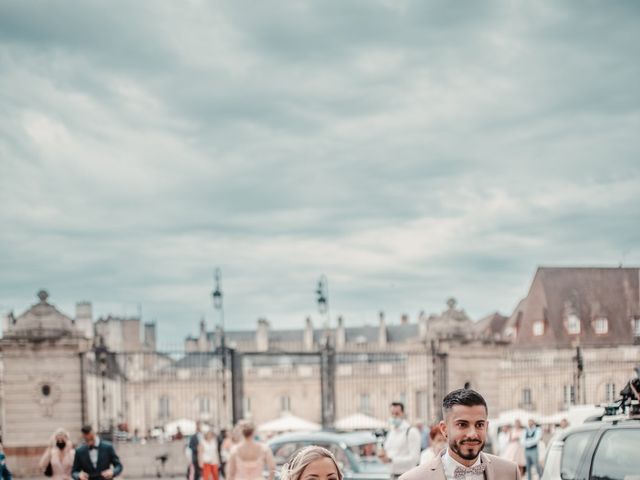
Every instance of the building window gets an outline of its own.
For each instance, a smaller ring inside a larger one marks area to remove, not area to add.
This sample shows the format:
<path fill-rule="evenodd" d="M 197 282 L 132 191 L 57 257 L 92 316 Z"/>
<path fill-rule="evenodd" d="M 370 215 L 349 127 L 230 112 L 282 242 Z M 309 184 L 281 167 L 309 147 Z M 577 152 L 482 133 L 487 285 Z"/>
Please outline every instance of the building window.
<path fill-rule="evenodd" d="M 574 335 L 580 334 L 581 330 L 580 320 L 578 316 L 574 314 L 568 314 L 566 322 L 566 328 L 569 334 Z"/>
<path fill-rule="evenodd" d="M 544 328 L 545 326 L 543 321 L 537 321 L 533 323 L 533 335 L 536 336 L 542 336 L 544 333 Z"/>
<path fill-rule="evenodd" d="M 290 410 L 290 397 L 286 395 L 284 395 L 280 397 L 280 405 L 281 411 L 285 412 L 289 412 Z"/>
<path fill-rule="evenodd" d="M 632 321 L 632 332 L 635 337 L 640 337 L 640 318 L 633 318 Z"/>
<path fill-rule="evenodd" d="M 360 411 L 363 413 L 369 413 L 370 411 L 370 395 L 367 393 L 364 393 L 360 394 Z"/>
<path fill-rule="evenodd" d="M 613 383 L 607 383 L 605 386 L 605 390 L 606 402 L 611 403 L 615 401 L 616 401 L 616 393 L 615 384 Z"/>
<path fill-rule="evenodd" d="M 159 410 L 158 417 L 161 419 L 166 419 L 170 418 L 170 400 L 167 395 L 163 395 L 159 397 L 158 412 Z"/>
<path fill-rule="evenodd" d="M 523 406 L 531 405 L 532 403 L 532 399 L 531 390 L 530 388 L 526 388 L 522 390 L 522 402 Z"/>
<path fill-rule="evenodd" d="M 569 405 L 574 405 L 575 403 L 575 389 L 574 385 L 570 384 L 565 384 L 563 390 L 563 397 L 564 405 L 568 406 Z"/>
<path fill-rule="evenodd" d="M 416 419 L 428 419 L 428 392 L 424 390 L 416 391 Z"/>
<path fill-rule="evenodd" d="M 594 330 L 596 334 L 607 334 L 608 332 L 608 319 L 605 317 L 599 317 L 595 319 L 594 324 Z"/>
<path fill-rule="evenodd" d="M 200 397 L 197 399 L 198 411 L 201 414 L 206 414 L 210 412 L 210 399 L 207 397 Z"/>

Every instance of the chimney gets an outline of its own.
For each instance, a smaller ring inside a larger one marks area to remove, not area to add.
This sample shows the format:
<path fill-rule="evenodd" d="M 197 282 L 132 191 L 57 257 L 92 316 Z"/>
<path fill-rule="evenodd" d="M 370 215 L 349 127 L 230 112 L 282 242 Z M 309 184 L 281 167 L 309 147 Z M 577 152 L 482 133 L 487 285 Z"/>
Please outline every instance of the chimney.
<path fill-rule="evenodd" d="M 84 301 L 76 303 L 76 316 L 75 320 L 76 328 L 84 335 L 89 339 L 93 339 L 94 335 L 94 330 L 92 314 L 92 306 L 91 302 Z"/>
<path fill-rule="evenodd" d="M 154 322 L 149 322 L 144 324 L 144 343 L 147 349 L 152 352 L 156 350 L 156 326 Z"/>
<path fill-rule="evenodd" d="M 269 323 L 266 319 L 262 318 L 258 320 L 257 324 L 256 339 L 256 351 L 269 351 Z"/>
<path fill-rule="evenodd" d="M 409 322 L 409 315 L 405 313 L 404 312 L 401 316 L 400 320 L 400 324 L 403 325 L 407 325 Z"/>
<path fill-rule="evenodd" d="M 200 320 L 200 328 L 198 340 L 198 351 L 202 352 L 206 352 L 208 349 L 208 342 L 206 328 L 206 323 L 204 317 Z"/>
<path fill-rule="evenodd" d="M 419 339 L 422 341 L 426 339 L 427 335 L 428 326 L 427 325 L 428 319 L 424 311 L 419 312 L 418 325 Z"/>
<path fill-rule="evenodd" d="M 378 338 L 378 346 L 381 348 L 386 348 L 387 344 L 387 331 L 385 321 L 384 312 L 380 311 L 379 315 Z"/>
<path fill-rule="evenodd" d="M 303 343 L 305 351 L 312 351 L 314 347 L 314 332 L 311 318 L 307 317 L 305 321 L 305 329 L 303 335 Z"/>
<path fill-rule="evenodd" d="M 346 344 L 346 333 L 344 325 L 344 321 L 342 316 L 338 316 L 338 325 L 336 331 L 336 350 L 343 350 Z"/>

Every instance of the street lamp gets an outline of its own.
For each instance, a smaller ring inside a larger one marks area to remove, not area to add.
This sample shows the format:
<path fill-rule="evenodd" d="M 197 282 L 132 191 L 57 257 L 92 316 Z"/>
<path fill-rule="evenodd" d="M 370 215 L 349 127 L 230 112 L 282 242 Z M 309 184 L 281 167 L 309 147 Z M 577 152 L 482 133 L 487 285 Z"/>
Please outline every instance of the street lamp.
<path fill-rule="evenodd" d="M 326 276 L 323 273 L 318 280 L 317 285 L 316 291 L 318 308 L 319 313 L 326 314 L 325 324 L 324 326 L 327 331 L 330 327 L 330 320 L 328 292 L 328 281 Z"/>
<path fill-rule="evenodd" d="M 220 324 L 221 328 L 220 349 L 222 357 L 222 401 L 223 413 L 221 416 L 226 420 L 227 401 L 226 382 L 226 356 L 225 333 L 223 302 L 223 293 L 221 287 L 221 272 L 219 268 L 216 268 L 214 272 L 214 290 L 212 293 L 214 308 L 220 311 Z"/>
<path fill-rule="evenodd" d="M 335 415 L 335 352 L 332 345 L 332 337 L 330 329 L 329 295 L 328 288 L 328 279 L 323 273 L 318 280 L 316 291 L 316 297 L 319 313 L 326 314 L 324 329 L 325 333 L 323 346 L 320 357 L 321 365 L 321 394 L 322 424 L 324 428 L 332 428 Z"/>

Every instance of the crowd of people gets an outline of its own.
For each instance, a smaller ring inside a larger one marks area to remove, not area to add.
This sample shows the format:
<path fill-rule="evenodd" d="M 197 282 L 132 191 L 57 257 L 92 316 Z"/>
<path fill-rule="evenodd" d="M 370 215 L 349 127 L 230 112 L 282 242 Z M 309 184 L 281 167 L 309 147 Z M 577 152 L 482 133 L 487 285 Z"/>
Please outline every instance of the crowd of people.
<path fill-rule="evenodd" d="M 223 429 L 217 437 L 212 429 L 203 432 L 201 423 L 196 423 L 196 433 L 190 437 L 188 444 L 188 453 L 190 461 L 187 474 L 188 480 L 218 480 L 223 477 L 227 480 L 264 480 L 263 472 L 267 471 L 267 480 L 273 480 L 275 473 L 276 465 L 271 451 L 266 444 L 257 440 L 255 436 L 255 427 L 251 422 L 242 420 L 230 433 Z"/>
<path fill-rule="evenodd" d="M 542 459 L 544 452 L 543 430 L 531 418 L 525 428 L 519 420 L 500 427 L 496 438 L 490 440 L 488 432 L 488 414 L 486 402 L 480 394 L 470 389 L 459 389 L 449 393 L 443 400 L 443 420 L 429 427 L 418 424 L 412 426 L 407 420 L 402 402 L 393 402 L 390 406 L 389 427 L 378 447 L 367 450 L 368 454 L 375 454 L 381 462 L 388 465 L 392 480 L 496 480 L 520 479 L 526 472 L 528 480 L 532 480 L 534 470 L 539 480 L 542 476 Z M 187 477 L 191 480 L 274 480 L 276 466 L 271 449 L 257 438 L 254 426 L 251 422 L 242 420 L 230 431 L 222 430 L 218 433 L 197 423 L 196 432 L 187 439 L 187 454 L 189 461 Z M 68 431 L 57 428 L 39 462 L 39 467 L 44 475 L 55 480 L 110 480 L 122 473 L 123 467 L 113 445 L 97 436 L 90 425 L 80 429 L 84 443 L 75 449 Z M 335 458 L 329 451 L 319 446 L 312 446 L 299 450 L 282 468 L 280 480 L 342 480 L 342 474 Z M 0 480 L 11 480 L 4 453 L 0 446 Z M 180 442 L 184 437 L 179 428 L 172 439 Z M 569 426 L 565 418 L 555 433 L 559 433 Z M 484 451 L 490 442 L 494 455 Z"/>

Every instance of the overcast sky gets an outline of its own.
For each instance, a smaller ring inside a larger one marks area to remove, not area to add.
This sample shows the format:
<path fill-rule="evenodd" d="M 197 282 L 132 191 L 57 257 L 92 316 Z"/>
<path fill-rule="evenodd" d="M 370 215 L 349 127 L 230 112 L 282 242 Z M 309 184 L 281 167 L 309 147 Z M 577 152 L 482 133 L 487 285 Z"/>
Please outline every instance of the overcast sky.
<path fill-rule="evenodd" d="M 419 311 L 440 312 L 452 295 L 474 320 L 496 310 L 509 315 L 540 265 L 607 266 L 640 265 L 640 2 L 548 2 L 301 1 L 281 2 L 231 1 L 76 2 L 1 1 L 0 12 L 0 311 L 21 313 L 36 301 L 36 290 L 48 288 L 51 302 L 73 317 L 76 300 L 92 301 L 95 315 L 135 315 L 140 304 L 144 320 L 156 320 L 161 342 L 177 344 L 205 317 L 211 329 L 219 319 L 211 303 L 214 267 L 222 268 L 226 328 L 249 329 L 263 316 L 276 328 L 302 327 L 307 314 L 320 326 L 314 291 L 319 275 L 328 275 L 331 316 L 344 315 L 346 326 L 375 322 L 381 309 L 392 323 L 406 312 L 414 322 Z"/>

